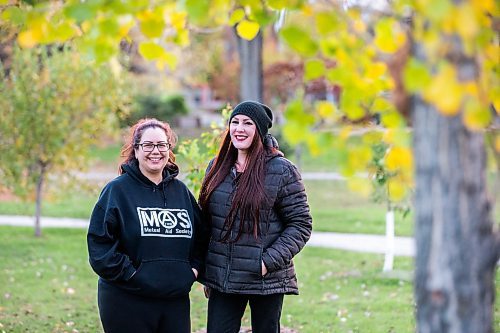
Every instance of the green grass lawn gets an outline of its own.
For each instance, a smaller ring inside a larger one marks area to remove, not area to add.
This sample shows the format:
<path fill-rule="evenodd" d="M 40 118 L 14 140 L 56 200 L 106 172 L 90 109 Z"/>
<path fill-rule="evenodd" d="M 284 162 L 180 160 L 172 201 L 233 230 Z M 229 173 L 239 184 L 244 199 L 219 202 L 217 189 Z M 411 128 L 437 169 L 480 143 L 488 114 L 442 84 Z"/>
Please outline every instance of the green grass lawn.
<path fill-rule="evenodd" d="M 319 231 L 354 233 L 385 234 L 385 219 L 386 209 L 384 205 L 380 203 L 375 203 L 370 199 L 351 191 L 347 188 L 347 184 L 343 181 L 327 180 L 308 180 L 304 181 L 313 217 L 314 230 Z M 411 214 L 403 218 L 402 213 L 395 213 L 395 233 L 399 236 L 412 236 L 413 224 Z"/>
<path fill-rule="evenodd" d="M 8 332 L 72 332 L 73 328 L 81 332 L 101 332 L 96 303 L 96 276 L 88 265 L 85 235 L 87 231 L 79 229 L 44 229 L 42 238 L 33 238 L 31 228 L 0 227 L 0 324 L 0 328 Z M 303 333 L 334 332 L 408 332 L 414 330 L 412 284 L 406 277 L 411 276 L 412 264 L 410 259 L 397 259 L 394 267 L 404 272 L 405 279 L 385 277 L 380 273 L 383 260 L 382 256 L 306 247 L 295 259 L 298 273 L 301 296 L 286 296 L 281 325 L 296 329 Z M 205 326 L 207 302 L 198 283 L 191 293 L 193 331 Z M 248 314 L 244 316 L 243 325 L 250 326 Z"/>
<path fill-rule="evenodd" d="M 34 238 L 31 228 L 1 226 L 0 234 L 0 332 L 101 332 L 96 302 L 96 288 L 97 278 L 87 262 L 86 231 L 81 229 L 44 229 L 42 238 Z M 359 332 L 381 333 L 392 332 L 413 332 L 415 328 L 412 274 L 413 264 L 410 258 L 397 257 L 395 261 L 395 271 L 389 275 L 381 274 L 383 257 L 379 255 L 307 247 L 294 259 L 299 279 L 300 296 L 286 296 L 282 317 L 282 326 L 291 327 L 302 333 Z M 201 285 L 196 283 L 191 293 L 193 331 L 201 329 L 205 326 L 207 302 L 203 295 Z M 495 327 L 500 328 L 500 302 L 497 296 L 495 307 Z M 243 319 L 243 326 L 250 326 L 248 312 Z M 500 277 L 497 273 L 496 283 L 498 287 Z"/>

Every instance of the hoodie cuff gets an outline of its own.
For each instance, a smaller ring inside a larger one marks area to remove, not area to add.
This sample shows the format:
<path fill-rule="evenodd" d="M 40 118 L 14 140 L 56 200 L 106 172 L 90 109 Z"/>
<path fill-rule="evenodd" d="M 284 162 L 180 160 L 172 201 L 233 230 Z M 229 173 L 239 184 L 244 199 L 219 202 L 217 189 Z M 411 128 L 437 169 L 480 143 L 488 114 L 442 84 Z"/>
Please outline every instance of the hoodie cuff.
<path fill-rule="evenodd" d="M 123 275 L 123 278 L 125 281 L 129 281 L 137 272 L 137 271 L 131 263 L 126 269 Z"/>

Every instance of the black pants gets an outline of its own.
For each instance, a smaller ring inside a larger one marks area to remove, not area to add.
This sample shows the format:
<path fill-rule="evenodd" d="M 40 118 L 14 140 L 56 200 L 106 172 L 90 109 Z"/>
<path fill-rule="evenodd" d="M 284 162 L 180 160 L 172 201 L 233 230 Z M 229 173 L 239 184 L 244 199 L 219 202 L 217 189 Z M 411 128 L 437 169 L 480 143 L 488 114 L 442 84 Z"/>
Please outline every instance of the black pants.
<path fill-rule="evenodd" d="M 104 332 L 111 333 L 191 333 L 190 316 L 190 300 L 188 295 L 169 299 L 160 299 L 145 297 L 128 293 L 116 287 L 104 284 L 100 281 L 98 289 L 98 302 L 99 312 Z"/>
<path fill-rule="evenodd" d="M 260 295 L 253 295 L 231 294 L 222 293 L 212 289 L 210 295 L 208 303 L 208 314 L 207 333 L 239 333 L 242 318 L 248 302 L 250 306 L 251 312 L 252 333 L 280 333 L 280 320 L 284 294 Z"/>

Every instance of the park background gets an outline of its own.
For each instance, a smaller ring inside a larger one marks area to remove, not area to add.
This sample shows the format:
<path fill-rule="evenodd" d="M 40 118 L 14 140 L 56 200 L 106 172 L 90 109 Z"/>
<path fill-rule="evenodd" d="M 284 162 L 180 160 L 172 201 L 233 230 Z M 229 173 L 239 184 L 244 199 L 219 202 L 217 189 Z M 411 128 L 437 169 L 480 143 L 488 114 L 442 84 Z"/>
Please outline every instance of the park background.
<path fill-rule="evenodd" d="M 171 123 L 179 136 L 177 155 L 183 178 L 195 193 L 208 159 L 213 155 L 227 109 L 244 99 L 260 100 L 272 106 L 277 118 L 271 130 L 288 156 L 302 171 L 314 220 L 314 232 L 328 232 L 384 235 L 388 230 L 387 212 L 395 211 L 395 236 L 413 237 L 418 226 L 441 225 L 421 231 L 417 251 L 438 242 L 438 266 L 430 277 L 420 277 L 421 281 L 458 274 L 451 286 L 438 286 L 436 298 L 418 298 L 414 257 L 397 256 L 388 266 L 388 255 L 360 253 L 308 246 L 296 257 L 301 296 L 285 298 L 282 326 L 301 332 L 458 332 L 500 330 L 499 303 L 490 297 L 496 293 L 498 244 L 490 239 L 495 236 L 500 214 L 497 195 L 500 142 L 498 132 L 498 34 L 493 23 L 498 21 L 498 5 L 491 1 L 440 1 L 431 12 L 422 1 L 378 2 L 369 6 L 361 1 L 270 1 L 266 6 L 257 1 L 120 2 L 52 2 L 2 1 L 1 46 L 2 73 L 0 173 L 2 177 L 0 215 L 34 215 L 34 229 L 8 226 L 0 226 L 0 330 L 8 332 L 100 332 L 96 303 L 96 277 L 88 265 L 84 230 L 71 228 L 41 229 L 37 215 L 88 219 L 101 187 L 116 174 L 120 147 L 128 124 L 143 116 L 155 116 Z M 435 138 L 432 154 L 450 163 L 450 180 L 443 169 L 434 180 L 470 185 L 465 201 L 482 209 L 486 199 L 495 207 L 462 217 L 452 201 L 456 199 L 450 190 L 439 207 L 450 219 L 434 220 L 416 213 L 424 210 L 412 202 L 419 173 L 418 164 L 424 156 L 413 156 L 422 139 L 415 113 L 423 105 L 439 118 L 437 131 L 450 135 Z M 195 284 L 192 294 L 194 331 L 204 328 L 206 304 L 200 285 Z M 453 146 L 441 142 L 480 139 L 471 149 L 479 155 L 452 155 Z M 455 310 L 453 304 L 479 309 L 467 314 Z M 415 316 L 418 304 L 436 311 Z M 480 68 L 471 75 L 467 70 L 470 59 Z M 478 258 L 494 264 L 476 264 Z M 456 174 L 452 170 L 464 170 L 465 176 Z M 470 183 L 470 177 L 477 178 L 480 184 Z M 433 316 L 441 321 L 433 328 Z M 459 132 L 447 131 L 448 127 L 459 128 Z M 249 326 L 248 314 L 242 324 Z M 431 27 L 425 35 L 424 23 Z M 476 245 L 484 239 L 485 248 Z"/>

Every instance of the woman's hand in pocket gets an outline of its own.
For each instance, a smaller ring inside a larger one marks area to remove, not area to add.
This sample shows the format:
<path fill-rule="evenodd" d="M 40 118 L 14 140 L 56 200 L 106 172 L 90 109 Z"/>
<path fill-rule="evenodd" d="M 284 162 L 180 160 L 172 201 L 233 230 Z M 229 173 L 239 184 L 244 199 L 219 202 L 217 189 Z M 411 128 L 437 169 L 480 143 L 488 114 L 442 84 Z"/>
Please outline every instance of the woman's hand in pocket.
<path fill-rule="evenodd" d="M 204 289 L 204 294 L 207 299 L 210 297 L 211 290 L 212 289 L 206 286 L 204 286 L 203 291 Z"/>
<path fill-rule="evenodd" d="M 261 272 L 262 276 L 265 276 L 266 275 L 268 271 L 266 266 L 265 265 L 263 261 L 261 261 Z"/>

